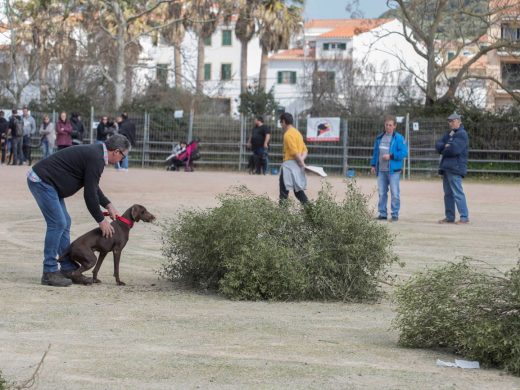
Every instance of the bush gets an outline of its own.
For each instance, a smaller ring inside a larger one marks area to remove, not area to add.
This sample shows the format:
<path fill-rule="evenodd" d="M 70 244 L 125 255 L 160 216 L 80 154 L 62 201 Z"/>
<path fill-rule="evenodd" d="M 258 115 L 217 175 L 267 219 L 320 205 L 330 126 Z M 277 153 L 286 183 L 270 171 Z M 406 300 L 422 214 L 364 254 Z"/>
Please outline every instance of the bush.
<path fill-rule="evenodd" d="M 374 221 L 367 207 L 367 200 L 353 184 L 348 184 L 345 200 L 338 202 L 333 198 L 329 187 L 323 188 L 315 202 L 303 208 L 290 202 L 281 206 L 267 197 L 254 195 L 244 187 L 219 197 L 220 206 L 209 210 L 183 210 L 177 219 L 166 224 L 164 228 L 162 252 L 167 259 L 159 273 L 170 280 L 183 282 L 192 287 L 214 290 L 230 298 L 254 300 L 263 299 L 283 300 L 320 299 L 349 301 L 374 300 L 381 295 L 380 282 L 390 279 L 386 269 L 397 260 L 391 249 L 393 239 L 387 227 Z"/>
<path fill-rule="evenodd" d="M 474 262 L 464 258 L 460 263 L 450 263 L 441 267 L 418 274 L 397 289 L 396 295 L 398 307 L 394 326 L 400 331 L 399 344 L 409 347 L 447 348 L 470 359 L 478 360 L 482 365 L 503 367 L 516 375 L 520 375 L 520 271 L 518 266 L 505 274 L 500 274 L 495 270 L 489 273 L 477 268 Z"/>
<path fill-rule="evenodd" d="M 0 390 L 7 390 L 8 388 L 8 384 L 7 382 L 2 375 L 2 371 L 0 369 Z"/>

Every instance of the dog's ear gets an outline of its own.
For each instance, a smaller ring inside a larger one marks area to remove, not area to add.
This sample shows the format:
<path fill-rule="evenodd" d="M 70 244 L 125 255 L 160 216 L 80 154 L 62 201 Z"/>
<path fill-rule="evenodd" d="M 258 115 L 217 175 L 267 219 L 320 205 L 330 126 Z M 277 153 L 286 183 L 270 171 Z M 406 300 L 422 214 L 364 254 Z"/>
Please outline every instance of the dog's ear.
<path fill-rule="evenodd" d="M 143 206 L 137 205 L 137 204 L 133 206 L 132 207 L 131 213 L 133 221 L 136 222 L 140 221 L 143 210 L 144 209 Z"/>

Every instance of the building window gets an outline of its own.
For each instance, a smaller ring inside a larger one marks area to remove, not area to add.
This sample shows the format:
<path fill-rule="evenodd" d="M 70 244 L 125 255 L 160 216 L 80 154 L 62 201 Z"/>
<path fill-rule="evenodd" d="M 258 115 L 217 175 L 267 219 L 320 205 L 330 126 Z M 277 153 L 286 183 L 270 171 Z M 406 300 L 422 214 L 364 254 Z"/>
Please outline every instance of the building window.
<path fill-rule="evenodd" d="M 211 80 L 211 63 L 208 63 L 204 64 L 204 80 L 207 81 Z"/>
<path fill-rule="evenodd" d="M 222 33 L 222 46 L 231 46 L 232 44 L 232 31 L 230 30 L 223 30 Z"/>
<path fill-rule="evenodd" d="M 453 59 L 455 56 L 455 52 L 451 51 L 449 51 L 448 54 L 448 61 Z"/>
<path fill-rule="evenodd" d="M 328 50 L 332 50 L 345 51 L 346 49 L 346 43 L 344 42 L 329 42 L 323 44 L 323 50 L 328 51 Z"/>
<path fill-rule="evenodd" d="M 520 63 L 503 63 L 501 69 L 502 83 L 509 89 L 520 90 Z"/>
<path fill-rule="evenodd" d="M 212 37 L 210 36 L 205 38 L 204 39 L 204 45 L 207 46 L 211 46 L 212 44 Z"/>
<path fill-rule="evenodd" d="M 296 72 L 294 71 L 279 71 L 277 75 L 278 84 L 296 84 Z"/>
<path fill-rule="evenodd" d="M 317 71 L 314 76 L 314 88 L 317 93 L 322 93 L 326 92 L 328 93 L 335 92 L 335 72 L 329 71 Z"/>
<path fill-rule="evenodd" d="M 501 29 L 501 38 L 505 40 L 510 40 L 515 41 L 520 40 L 520 26 L 508 24 L 502 24 Z"/>
<path fill-rule="evenodd" d="M 161 85 L 165 85 L 167 84 L 168 74 L 168 64 L 157 64 L 156 67 L 156 78 L 157 82 Z"/>
<path fill-rule="evenodd" d="M 226 81 L 231 80 L 232 65 L 230 64 L 222 64 L 221 67 L 221 80 Z"/>

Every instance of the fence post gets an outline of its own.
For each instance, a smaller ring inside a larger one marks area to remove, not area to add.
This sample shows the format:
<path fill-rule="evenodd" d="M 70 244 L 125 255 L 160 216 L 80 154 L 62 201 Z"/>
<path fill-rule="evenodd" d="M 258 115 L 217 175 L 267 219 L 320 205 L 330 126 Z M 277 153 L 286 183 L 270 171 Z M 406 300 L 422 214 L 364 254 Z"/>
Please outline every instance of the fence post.
<path fill-rule="evenodd" d="M 245 129 L 245 116 L 244 114 L 240 114 L 240 138 L 239 153 L 238 170 L 240 171 L 241 169 L 242 161 L 244 153 L 244 149 Z"/>
<path fill-rule="evenodd" d="M 342 171 L 343 177 L 345 177 L 348 169 L 348 120 L 344 118 L 343 131 L 342 147 L 343 149 L 343 166 Z"/>
<path fill-rule="evenodd" d="M 408 152 L 408 156 L 406 161 L 407 169 L 407 176 L 408 180 L 410 180 L 411 174 L 411 154 L 410 156 L 411 151 L 411 147 L 410 122 L 409 113 L 407 113 L 406 118 L 406 136 Z M 406 177 L 406 173 L 404 176 Z"/>
<path fill-rule="evenodd" d="M 148 154 L 149 140 L 149 115 L 146 110 L 144 113 L 143 139 L 142 156 L 142 160 L 141 164 L 144 169 L 145 163 L 145 161 L 149 158 Z"/>
<path fill-rule="evenodd" d="M 189 123 L 188 134 L 188 139 L 187 141 L 188 143 L 192 141 L 193 133 L 194 112 L 194 108 L 191 108 L 190 111 Z"/>
<path fill-rule="evenodd" d="M 93 144 L 94 142 L 94 133 L 93 135 L 94 130 L 93 126 L 94 122 L 94 115 L 95 115 L 93 106 L 91 106 L 90 119 L 90 132 L 89 130 L 90 136 L 90 144 Z"/>

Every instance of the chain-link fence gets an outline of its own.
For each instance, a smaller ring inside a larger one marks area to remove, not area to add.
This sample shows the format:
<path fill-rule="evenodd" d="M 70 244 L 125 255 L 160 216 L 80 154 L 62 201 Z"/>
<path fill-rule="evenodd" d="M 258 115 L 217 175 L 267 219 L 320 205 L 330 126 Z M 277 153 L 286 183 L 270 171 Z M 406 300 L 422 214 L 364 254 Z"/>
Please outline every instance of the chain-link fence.
<path fill-rule="evenodd" d="M 251 119 L 188 113 L 177 119 L 173 112 L 169 114 L 146 113 L 129 113 L 129 117 L 137 126 L 137 143 L 130 154 L 130 165 L 145 167 L 163 167 L 175 144 L 183 140 L 200 139 L 201 158 L 196 165 L 213 169 L 234 170 L 245 170 L 251 152 L 246 146 L 254 124 Z M 340 139 L 334 142 L 306 142 L 309 150 L 308 164 L 322 166 L 328 173 L 345 175 L 349 170 L 362 174 L 368 172 L 375 138 L 383 129 L 383 119 L 376 117 L 351 117 L 341 119 Z M 490 123 L 473 123 L 467 127 L 470 139 L 469 172 L 520 175 L 520 125 L 516 123 Z M 435 142 L 449 129 L 446 119 L 430 118 L 410 118 L 407 114 L 398 123 L 397 130 L 406 137 L 409 148 L 409 157 L 405 164 L 405 176 L 418 175 L 432 175 L 437 172 L 439 157 L 435 150 Z M 270 168 L 277 168 L 282 162 L 282 131 L 277 121 L 273 119 L 265 122 L 271 129 L 271 139 L 269 153 Z M 107 114 L 114 119 L 109 113 L 96 113 L 92 110 L 90 118 L 83 118 L 88 132 L 84 137 L 84 143 L 93 142 L 96 138 L 96 127 L 100 117 Z M 41 158 L 38 133 L 33 138 L 33 159 Z M 295 124 L 305 136 L 307 124 L 307 117 L 297 117 Z M 32 113 L 36 120 L 38 130 L 44 113 Z M 57 120 L 57 113 L 47 113 L 52 119 Z"/>

